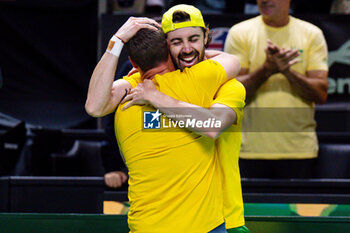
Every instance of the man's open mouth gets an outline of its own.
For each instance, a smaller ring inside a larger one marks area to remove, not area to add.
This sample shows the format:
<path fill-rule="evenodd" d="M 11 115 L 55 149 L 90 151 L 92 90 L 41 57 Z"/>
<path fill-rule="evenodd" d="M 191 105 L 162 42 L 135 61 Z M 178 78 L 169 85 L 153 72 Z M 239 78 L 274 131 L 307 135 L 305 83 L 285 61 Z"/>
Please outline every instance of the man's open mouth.
<path fill-rule="evenodd" d="M 188 56 L 181 56 L 179 59 L 180 62 L 182 66 L 187 67 L 194 66 L 192 65 L 196 64 L 197 60 L 197 54 L 193 53 L 192 55 Z"/>

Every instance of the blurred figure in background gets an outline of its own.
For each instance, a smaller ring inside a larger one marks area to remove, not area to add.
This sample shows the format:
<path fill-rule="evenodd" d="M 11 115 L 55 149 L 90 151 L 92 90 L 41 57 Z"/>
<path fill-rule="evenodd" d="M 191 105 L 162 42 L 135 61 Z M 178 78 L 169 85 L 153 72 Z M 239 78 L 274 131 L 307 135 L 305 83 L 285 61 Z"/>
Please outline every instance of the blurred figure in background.
<path fill-rule="evenodd" d="M 261 15 L 233 26 L 230 30 L 225 43 L 225 51 L 237 55 L 241 63 L 241 71 L 237 79 L 243 83 L 247 92 L 247 106 L 245 110 L 245 116 L 243 120 L 241 158 L 240 165 L 242 177 L 273 178 L 305 178 L 313 176 L 313 168 L 318 152 L 318 144 L 315 131 L 316 125 L 314 118 L 314 103 L 326 103 L 328 84 L 327 47 L 326 42 L 321 30 L 310 23 L 300 20 L 289 15 L 291 0 L 257 0 L 258 7 Z"/>
<path fill-rule="evenodd" d="M 166 5 L 167 0 L 108 0 L 108 9 L 110 13 L 141 13 L 158 14 L 162 13 Z"/>
<path fill-rule="evenodd" d="M 331 9 L 330 13 L 333 14 L 350 14 L 350 0 L 333 0 L 331 7 Z"/>
<path fill-rule="evenodd" d="M 180 0 L 168 0 L 168 3 L 169 7 L 177 5 L 182 4 L 194 5 L 197 8 L 203 13 L 219 13 L 217 14 L 224 13 L 243 13 L 246 0 L 233 1 L 231 0 L 190 0 L 186 1 Z"/>

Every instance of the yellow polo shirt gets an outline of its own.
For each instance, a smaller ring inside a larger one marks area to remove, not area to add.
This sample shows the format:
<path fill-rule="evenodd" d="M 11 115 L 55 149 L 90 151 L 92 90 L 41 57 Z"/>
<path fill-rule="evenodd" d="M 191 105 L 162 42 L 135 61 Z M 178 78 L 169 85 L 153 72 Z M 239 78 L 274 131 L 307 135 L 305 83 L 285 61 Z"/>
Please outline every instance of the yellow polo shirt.
<path fill-rule="evenodd" d="M 129 229 L 133 233 L 159 232 L 176 233 L 180 232 L 197 233 L 207 232 L 224 222 L 223 214 L 221 184 L 217 164 L 214 141 L 204 136 L 200 136 L 185 129 L 178 129 L 171 132 L 167 129 L 162 127 L 158 129 L 143 129 L 144 112 L 157 111 L 149 106 L 133 106 L 123 112 L 121 108 L 125 105 L 120 105 L 116 111 L 115 122 L 115 128 L 117 140 L 129 170 L 129 200 L 131 205 L 128 216 Z M 176 71 L 162 75 L 156 75 L 153 80 L 160 91 L 177 99 L 202 106 L 209 107 L 218 88 L 227 80 L 226 73 L 221 65 L 216 62 L 208 60 L 183 71 Z M 137 84 L 131 82 L 133 87 Z"/>
<path fill-rule="evenodd" d="M 318 145 L 315 131 L 316 123 L 314 119 L 314 103 L 301 98 L 295 89 L 283 74 L 277 73 L 268 78 L 259 88 L 246 108 L 242 131 L 242 145 L 240 157 L 247 159 L 303 159 L 317 157 Z M 263 65 L 266 57 L 264 50 L 268 39 L 282 48 L 294 48 L 300 51 L 300 61 L 291 68 L 301 74 L 305 75 L 307 71 L 316 70 L 328 70 L 327 59 L 327 46 L 322 31 L 312 24 L 290 16 L 290 20 L 287 26 L 276 28 L 264 24 L 261 15 L 232 26 L 228 34 L 225 44 L 225 51 L 237 55 L 241 63 L 241 67 L 249 69 L 250 74 Z"/>

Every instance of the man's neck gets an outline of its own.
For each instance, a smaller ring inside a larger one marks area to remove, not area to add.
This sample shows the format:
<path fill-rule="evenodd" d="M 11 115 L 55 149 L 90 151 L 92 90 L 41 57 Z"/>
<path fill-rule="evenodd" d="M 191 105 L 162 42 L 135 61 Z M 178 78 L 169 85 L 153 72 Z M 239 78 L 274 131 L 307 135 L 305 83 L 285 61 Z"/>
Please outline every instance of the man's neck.
<path fill-rule="evenodd" d="M 289 15 L 286 15 L 286 16 L 275 18 L 270 18 L 262 16 L 264 23 L 271 27 L 281 27 L 286 26 L 289 22 L 290 18 Z"/>
<path fill-rule="evenodd" d="M 171 60 L 169 58 L 167 62 L 164 62 L 153 68 L 143 73 L 144 72 L 141 72 L 142 80 L 147 79 L 153 79 L 155 75 L 159 74 L 159 75 L 167 73 L 175 70 L 174 66 Z"/>

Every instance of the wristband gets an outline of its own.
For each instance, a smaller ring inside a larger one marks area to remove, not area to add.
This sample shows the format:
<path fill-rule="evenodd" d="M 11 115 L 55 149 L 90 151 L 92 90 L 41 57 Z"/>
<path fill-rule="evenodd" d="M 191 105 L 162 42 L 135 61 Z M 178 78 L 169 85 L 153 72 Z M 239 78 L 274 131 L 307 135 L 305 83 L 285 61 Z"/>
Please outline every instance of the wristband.
<path fill-rule="evenodd" d="M 118 57 L 119 57 L 120 54 L 124 44 L 119 38 L 114 35 L 113 36 L 110 40 L 106 51 L 109 53 L 110 53 Z"/>

